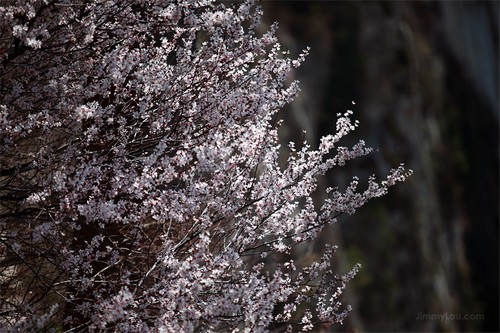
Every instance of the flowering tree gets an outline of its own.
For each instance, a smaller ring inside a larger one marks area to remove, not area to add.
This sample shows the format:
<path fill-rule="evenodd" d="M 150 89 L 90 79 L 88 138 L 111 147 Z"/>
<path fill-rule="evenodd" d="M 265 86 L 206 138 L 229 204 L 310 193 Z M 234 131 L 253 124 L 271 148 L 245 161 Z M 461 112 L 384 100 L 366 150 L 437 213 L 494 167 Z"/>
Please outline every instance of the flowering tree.
<path fill-rule="evenodd" d="M 0 7 L 0 227 L 0 327 L 2 331 L 194 332 L 205 331 L 261 332 L 271 330 L 312 329 L 315 323 L 340 323 L 349 310 L 339 304 L 339 295 L 358 267 L 343 275 L 335 275 L 329 266 L 334 247 L 327 247 L 321 261 L 299 268 L 290 260 L 267 266 L 265 256 L 276 252 L 288 254 L 295 245 L 314 239 L 322 228 L 343 213 L 351 214 L 371 198 L 385 194 L 388 187 L 408 176 L 402 166 L 390 172 L 386 180 L 379 183 L 370 177 L 366 191 L 357 191 L 358 181 L 355 177 L 346 190 L 328 189 L 328 198 L 319 204 L 312 199 L 318 176 L 351 159 L 371 152 L 361 141 L 350 149 L 338 145 L 338 141 L 355 127 L 348 114 L 339 115 L 336 134 L 324 137 L 316 151 L 305 142 L 300 149 L 289 143 L 285 165 L 279 165 L 278 110 L 291 101 L 299 90 L 297 82 L 287 83 L 287 74 L 304 60 L 307 50 L 293 61 L 282 52 L 274 34 L 276 25 L 264 34 L 257 33 L 261 11 L 250 2 L 227 7 L 210 1 L 24 1 L 10 1 Z"/>

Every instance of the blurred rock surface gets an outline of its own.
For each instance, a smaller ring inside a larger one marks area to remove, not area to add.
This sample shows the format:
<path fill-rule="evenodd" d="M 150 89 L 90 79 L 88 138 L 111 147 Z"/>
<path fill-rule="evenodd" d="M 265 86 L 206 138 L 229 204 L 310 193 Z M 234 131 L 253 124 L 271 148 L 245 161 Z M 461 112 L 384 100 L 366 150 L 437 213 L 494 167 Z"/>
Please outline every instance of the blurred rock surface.
<path fill-rule="evenodd" d="M 361 139 L 380 150 L 364 159 L 332 172 L 322 186 L 342 186 L 354 175 L 367 177 L 374 172 L 381 177 L 391 168 L 402 162 L 415 171 L 411 179 L 395 188 L 385 197 L 374 201 L 351 216 L 341 217 L 338 223 L 325 231 L 321 237 L 339 245 L 338 269 L 345 271 L 358 261 L 364 268 L 349 288 L 345 301 L 355 307 L 349 321 L 340 327 L 324 328 L 333 331 L 367 331 L 371 332 L 406 331 L 498 331 L 499 201 L 498 192 L 499 176 L 499 71 L 498 66 L 499 2 L 463 1 L 326 2 L 262 1 L 267 22 L 279 21 L 279 35 L 284 47 L 296 55 L 307 46 L 311 47 L 310 55 L 297 74 L 303 91 L 289 110 L 293 116 L 284 132 L 284 140 L 300 140 L 302 128 L 308 130 L 307 138 L 316 142 L 321 135 L 333 132 L 337 113 L 353 108 L 362 125 L 343 144 L 350 144 Z M 420 320 L 418 314 L 485 315 L 480 320 Z"/>

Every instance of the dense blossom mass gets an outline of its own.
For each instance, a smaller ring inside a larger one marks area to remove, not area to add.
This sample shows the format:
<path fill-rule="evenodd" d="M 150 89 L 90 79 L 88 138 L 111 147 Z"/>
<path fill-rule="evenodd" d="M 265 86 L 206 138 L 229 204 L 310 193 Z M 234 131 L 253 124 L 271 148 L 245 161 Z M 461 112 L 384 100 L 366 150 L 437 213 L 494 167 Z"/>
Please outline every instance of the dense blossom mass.
<path fill-rule="evenodd" d="M 326 224 L 333 223 L 339 214 L 353 212 L 372 198 L 384 195 L 389 187 L 408 176 L 402 166 L 389 172 L 388 179 L 378 182 L 371 176 L 366 189 L 359 191 L 356 177 L 346 189 L 329 188 L 326 201 L 316 202 L 311 195 L 317 190 L 317 177 L 351 159 L 370 153 L 362 140 L 352 148 L 340 147 L 339 140 L 357 126 L 348 113 L 338 116 L 336 133 L 322 138 L 318 148 L 313 150 L 306 142 L 279 148 L 279 112 L 299 91 L 297 82 L 289 82 L 289 72 L 301 65 L 308 51 L 291 60 L 276 41 L 274 24 L 267 32 L 260 32 L 261 10 L 251 2 L 227 5 L 206 1 L 114 1 L 16 0 L 4 2 L 0 8 L 0 302 L 0 330 L 16 332 L 46 331 L 133 332 L 263 332 L 271 330 L 312 330 L 317 324 L 341 322 L 349 310 L 338 302 L 340 294 L 359 267 L 341 276 L 334 273 L 330 266 L 335 246 L 327 246 L 322 259 L 307 266 L 295 264 L 289 255 L 293 246 L 314 239 Z"/>

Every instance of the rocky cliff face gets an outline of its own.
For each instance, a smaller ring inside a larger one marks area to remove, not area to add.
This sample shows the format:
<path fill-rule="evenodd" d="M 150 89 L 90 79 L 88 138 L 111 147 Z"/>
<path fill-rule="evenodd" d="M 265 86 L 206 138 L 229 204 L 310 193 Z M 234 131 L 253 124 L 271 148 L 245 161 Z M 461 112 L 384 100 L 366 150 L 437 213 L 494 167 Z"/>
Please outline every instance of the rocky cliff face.
<path fill-rule="evenodd" d="M 365 267 L 350 287 L 346 301 L 355 307 L 349 322 L 342 327 L 327 328 L 337 331 L 498 331 L 498 221 L 499 102 L 498 65 L 499 11 L 498 2 L 357 2 L 263 2 L 267 20 L 280 22 L 281 41 L 293 54 L 310 45 L 311 55 L 297 74 L 303 91 L 290 110 L 293 116 L 284 134 L 285 139 L 293 138 L 298 128 L 307 129 L 310 140 L 317 140 L 322 134 L 333 132 L 336 113 L 352 108 L 351 101 L 356 100 L 355 115 L 361 122 L 360 130 L 351 135 L 351 140 L 362 139 L 380 150 L 366 159 L 351 164 L 349 169 L 335 170 L 325 182 L 325 186 L 341 186 L 354 174 L 366 177 L 375 171 L 380 176 L 401 162 L 414 170 L 412 178 L 385 197 L 375 201 L 352 216 L 341 218 L 339 223 L 324 232 L 323 238 L 334 238 L 339 247 L 339 269 L 345 270 L 357 261 Z M 472 314 L 480 317 L 457 318 Z"/>

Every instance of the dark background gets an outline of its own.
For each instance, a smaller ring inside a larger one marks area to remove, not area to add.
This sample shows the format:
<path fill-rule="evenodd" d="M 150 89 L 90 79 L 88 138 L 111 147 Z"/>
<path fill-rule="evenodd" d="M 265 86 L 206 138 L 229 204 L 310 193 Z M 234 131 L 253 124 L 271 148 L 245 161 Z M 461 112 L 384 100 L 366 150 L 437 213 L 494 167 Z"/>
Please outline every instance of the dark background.
<path fill-rule="evenodd" d="M 308 139 L 317 143 L 319 136 L 333 132 L 337 113 L 352 108 L 362 124 L 344 143 L 348 145 L 362 138 L 378 152 L 350 163 L 348 167 L 333 170 L 321 186 L 343 186 L 354 174 L 364 179 L 373 173 L 381 177 L 402 162 L 415 171 L 410 179 L 394 188 L 387 196 L 373 201 L 353 215 L 341 217 L 338 223 L 322 232 L 322 240 L 339 245 L 336 264 L 339 272 L 345 272 L 358 261 L 363 267 L 344 295 L 344 301 L 355 308 L 343 326 L 325 327 L 324 331 L 408 332 L 413 331 L 485 331 L 498 332 L 499 298 L 499 199 L 498 195 L 499 173 L 499 2 L 463 1 L 261 1 L 267 23 L 279 21 L 279 42 L 295 56 L 307 46 L 311 47 L 310 56 L 295 75 L 301 82 L 302 92 L 286 112 L 287 125 L 283 130 L 284 140 L 299 140 L 305 128 Z M 321 240 L 301 252 L 299 256 L 316 256 L 322 249 Z M 427 315 L 444 315 L 443 320 L 422 318 Z"/>

